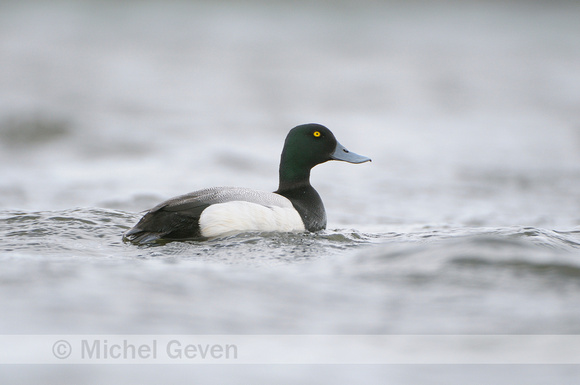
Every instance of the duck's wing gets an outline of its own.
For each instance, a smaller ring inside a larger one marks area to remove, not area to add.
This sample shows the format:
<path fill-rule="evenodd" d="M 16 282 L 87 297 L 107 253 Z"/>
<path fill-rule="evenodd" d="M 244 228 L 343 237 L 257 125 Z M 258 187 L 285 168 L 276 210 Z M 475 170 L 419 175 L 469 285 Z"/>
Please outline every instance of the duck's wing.
<path fill-rule="evenodd" d="M 208 207 L 215 204 L 237 201 L 244 201 L 262 205 L 268 207 L 278 207 L 289 208 L 293 205 L 288 199 L 278 194 L 245 188 L 229 187 L 217 187 L 197 191 L 170 199 L 161 203 L 147 212 L 135 226 L 124 234 L 124 239 L 133 243 L 142 244 L 154 242 L 161 239 L 189 239 L 202 238 L 199 223 L 200 214 Z"/>
<path fill-rule="evenodd" d="M 254 203 L 269 207 L 292 207 L 291 202 L 286 198 L 278 194 L 274 193 L 246 188 L 232 187 L 217 187 L 200 190 L 173 198 L 166 201 L 153 208 L 150 212 L 162 209 L 171 212 L 179 212 L 191 210 L 196 210 L 198 207 L 234 201 L 242 201 Z"/>

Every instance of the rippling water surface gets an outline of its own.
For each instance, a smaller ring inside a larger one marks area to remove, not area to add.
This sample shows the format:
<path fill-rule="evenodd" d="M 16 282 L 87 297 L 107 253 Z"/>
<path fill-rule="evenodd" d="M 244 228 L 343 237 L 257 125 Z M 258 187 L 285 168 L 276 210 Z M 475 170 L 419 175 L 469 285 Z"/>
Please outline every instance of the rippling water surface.
<path fill-rule="evenodd" d="M 9 2 L 0 5 L 0 225 L 0 334 L 580 334 L 580 101 L 580 8 L 575 2 L 464 2 L 439 4 L 408 2 L 318 4 L 201 2 Z M 143 211 L 164 199 L 204 187 L 227 185 L 276 190 L 279 154 L 287 131 L 295 125 L 313 121 L 328 125 L 347 148 L 374 158 L 371 164 L 328 163 L 315 168 L 311 179 L 327 206 L 329 229 L 315 234 L 248 233 L 204 242 L 180 242 L 140 247 L 121 242 L 121 234 L 136 223 Z M 186 377 L 201 383 L 416 383 L 574 384 L 580 376 L 578 366 L 436 366 L 306 366 L 132 367 L 110 366 L 7 367 L 5 377 L 18 383 L 166 383 Z"/>

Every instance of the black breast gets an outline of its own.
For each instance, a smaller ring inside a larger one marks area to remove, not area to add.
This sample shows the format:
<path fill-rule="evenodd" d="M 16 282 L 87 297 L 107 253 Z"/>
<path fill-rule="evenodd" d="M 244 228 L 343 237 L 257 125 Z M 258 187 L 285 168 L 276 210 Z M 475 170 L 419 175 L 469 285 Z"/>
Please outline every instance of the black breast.
<path fill-rule="evenodd" d="M 325 229 L 327 222 L 325 209 L 322 201 L 318 193 L 309 183 L 308 185 L 280 191 L 280 190 L 275 192 L 289 199 L 302 218 L 306 230 L 311 231 L 317 231 Z"/>

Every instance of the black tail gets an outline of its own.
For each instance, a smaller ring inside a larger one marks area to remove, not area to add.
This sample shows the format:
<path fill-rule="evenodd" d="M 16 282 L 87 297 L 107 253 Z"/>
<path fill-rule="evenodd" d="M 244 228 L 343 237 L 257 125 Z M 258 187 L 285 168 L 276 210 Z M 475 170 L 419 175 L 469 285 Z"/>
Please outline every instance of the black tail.
<path fill-rule="evenodd" d="M 133 243 L 138 245 L 142 245 L 146 244 L 153 243 L 163 238 L 164 234 L 162 233 L 157 233 L 153 232 L 145 231 L 137 227 L 134 227 L 128 231 L 123 234 L 123 241 Z"/>

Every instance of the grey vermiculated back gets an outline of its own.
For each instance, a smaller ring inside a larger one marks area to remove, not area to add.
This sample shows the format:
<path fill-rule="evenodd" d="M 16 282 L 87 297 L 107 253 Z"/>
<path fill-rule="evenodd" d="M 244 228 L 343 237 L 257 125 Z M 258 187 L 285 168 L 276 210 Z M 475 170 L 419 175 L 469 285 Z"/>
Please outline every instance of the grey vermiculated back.
<path fill-rule="evenodd" d="M 292 207 L 291 201 L 282 196 L 274 193 L 256 190 L 248 188 L 232 187 L 214 187 L 196 191 L 173 198 L 166 201 L 153 208 L 151 211 L 155 211 L 163 208 L 166 211 L 178 211 L 187 210 L 198 206 L 216 204 L 234 201 L 244 201 L 259 204 L 270 207 Z"/>

